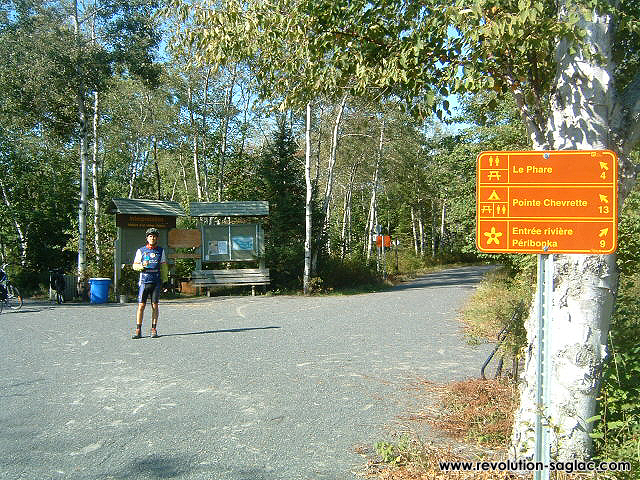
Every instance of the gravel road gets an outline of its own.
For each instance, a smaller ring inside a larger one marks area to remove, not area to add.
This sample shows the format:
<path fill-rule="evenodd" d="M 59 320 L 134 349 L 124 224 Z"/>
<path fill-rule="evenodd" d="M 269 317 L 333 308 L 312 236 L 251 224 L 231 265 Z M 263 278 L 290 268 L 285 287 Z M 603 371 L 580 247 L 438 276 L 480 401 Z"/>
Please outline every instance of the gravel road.
<path fill-rule="evenodd" d="M 131 340 L 136 304 L 72 305 L 27 302 L 21 311 L 0 314 L 0 479 L 41 479 L 354 480 L 365 462 L 357 449 L 388 438 L 396 415 L 413 400 L 408 384 L 420 378 L 443 382 L 476 376 L 491 346 L 467 346 L 456 321 L 457 312 L 490 267 L 460 267 L 432 274 L 385 292 L 347 296 L 307 297 L 288 296 L 222 297 L 161 301 L 158 339 L 149 338 L 150 307 L 146 313 L 142 340 Z"/>

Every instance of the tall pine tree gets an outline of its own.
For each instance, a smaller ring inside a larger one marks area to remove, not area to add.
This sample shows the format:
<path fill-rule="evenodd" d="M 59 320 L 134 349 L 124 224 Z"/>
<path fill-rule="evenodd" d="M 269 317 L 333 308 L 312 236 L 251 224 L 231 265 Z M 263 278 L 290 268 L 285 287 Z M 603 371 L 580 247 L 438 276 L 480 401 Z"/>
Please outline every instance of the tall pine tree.
<path fill-rule="evenodd" d="M 271 279 L 273 287 L 299 288 L 301 284 L 300 274 L 303 270 L 304 256 L 305 214 L 305 186 L 304 173 L 300 159 L 296 157 L 297 147 L 293 139 L 291 130 L 284 121 L 280 121 L 272 142 L 266 146 L 260 157 L 260 167 L 259 171 L 262 182 L 261 198 L 268 201 L 270 206 L 270 213 L 266 225 L 265 252 L 266 262 L 271 271 Z"/>

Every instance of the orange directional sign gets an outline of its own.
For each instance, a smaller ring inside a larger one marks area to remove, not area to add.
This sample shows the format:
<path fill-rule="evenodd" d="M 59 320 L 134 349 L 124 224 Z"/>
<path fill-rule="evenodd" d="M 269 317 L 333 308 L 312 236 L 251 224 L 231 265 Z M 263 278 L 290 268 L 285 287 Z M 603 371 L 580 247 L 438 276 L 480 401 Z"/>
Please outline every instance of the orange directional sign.
<path fill-rule="evenodd" d="M 510 152 L 482 152 L 477 159 L 476 216 L 477 220 L 476 243 L 480 251 L 492 253 L 580 253 L 608 254 L 615 252 L 617 239 L 617 158 L 614 152 L 606 150 L 587 151 L 532 151 Z"/>

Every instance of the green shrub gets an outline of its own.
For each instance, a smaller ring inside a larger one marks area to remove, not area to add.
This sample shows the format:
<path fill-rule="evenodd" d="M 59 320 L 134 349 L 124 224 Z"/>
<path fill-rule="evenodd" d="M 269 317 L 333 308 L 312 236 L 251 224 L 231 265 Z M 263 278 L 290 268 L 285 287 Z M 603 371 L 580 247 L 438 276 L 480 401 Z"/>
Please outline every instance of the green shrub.
<path fill-rule="evenodd" d="M 640 275 L 636 274 L 633 278 L 621 278 L 616 308 L 613 318 L 609 342 L 609 361 L 604 371 L 598 406 L 598 414 L 590 420 L 595 421 L 592 436 L 594 440 L 597 458 L 608 461 L 631 461 L 632 471 L 640 472 L 640 345 L 638 341 L 640 334 L 640 307 L 638 300 L 640 293 Z M 619 473 L 617 478 L 626 479 L 637 478 L 630 473 Z"/>
<path fill-rule="evenodd" d="M 493 341 L 499 331 L 509 325 L 510 329 L 502 348 L 512 356 L 518 355 L 519 351 L 526 343 L 526 332 L 524 324 L 532 297 L 530 271 L 521 271 L 515 275 L 507 268 L 500 268 L 492 272 L 487 276 L 487 280 L 480 285 L 462 313 L 462 320 L 469 326 L 468 333 L 474 340 L 489 338 Z"/>
<path fill-rule="evenodd" d="M 121 273 L 118 294 L 123 294 L 137 297 L 138 291 L 139 272 L 134 271 L 130 265 L 126 265 L 122 268 Z"/>
<path fill-rule="evenodd" d="M 325 291 L 327 290 L 377 284 L 381 282 L 380 276 L 377 274 L 375 259 L 371 258 L 368 262 L 365 257 L 356 257 L 342 259 L 335 257 L 327 257 L 323 259 L 318 269 L 318 274 L 322 281 L 321 286 Z"/>
<path fill-rule="evenodd" d="M 48 290 L 49 280 L 49 276 L 47 272 L 36 272 L 28 270 L 24 270 L 19 268 L 7 268 L 7 273 L 10 282 L 18 288 L 23 297 L 30 297 L 37 293 L 41 293 Z"/>

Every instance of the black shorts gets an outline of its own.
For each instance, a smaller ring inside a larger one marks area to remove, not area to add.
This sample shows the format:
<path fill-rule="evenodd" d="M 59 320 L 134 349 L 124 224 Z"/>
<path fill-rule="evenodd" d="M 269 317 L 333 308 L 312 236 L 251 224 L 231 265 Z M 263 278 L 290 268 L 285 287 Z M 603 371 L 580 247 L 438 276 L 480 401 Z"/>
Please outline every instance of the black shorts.
<path fill-rule="evenodd" d="M 159 301 L 160 294 L 162 287 L 162 283 L 144 283 L 139 286 L 138 303 L 142 303 L 146 304 L 148 297 L 151 296 L 151 303 L 156 305 Z"/>

